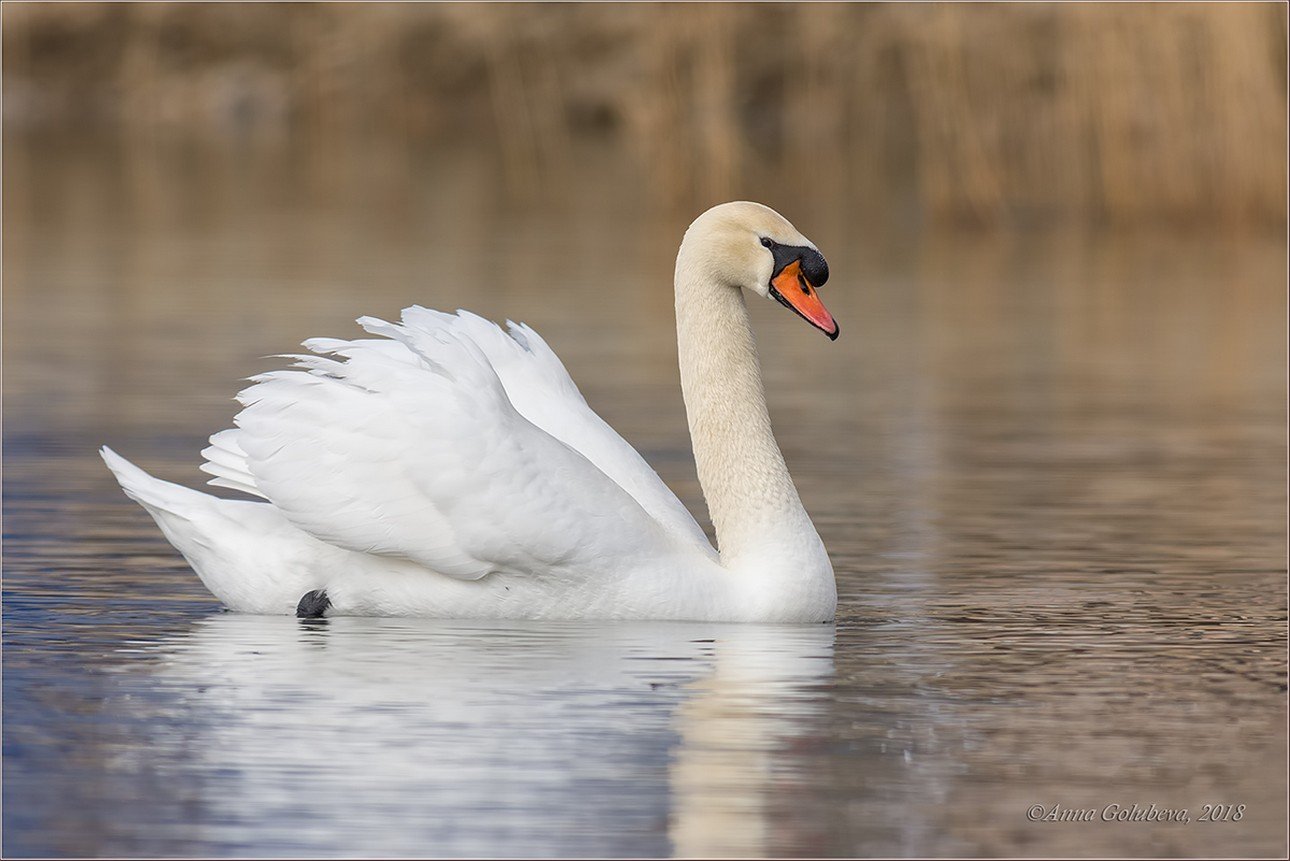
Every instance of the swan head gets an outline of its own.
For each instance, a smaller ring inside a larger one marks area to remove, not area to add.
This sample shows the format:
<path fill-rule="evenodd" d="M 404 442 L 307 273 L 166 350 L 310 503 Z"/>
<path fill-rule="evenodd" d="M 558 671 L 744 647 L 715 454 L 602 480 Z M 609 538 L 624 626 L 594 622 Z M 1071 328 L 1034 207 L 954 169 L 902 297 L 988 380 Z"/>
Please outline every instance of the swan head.
<path fill-rule="evenodd" d="M 687 248 L 698 251 L 710 277 L 727 286 L 744 289 L 763 298 L 773 298 L 822 331 L 833 341 L 839 336 L 838 324 L 819 298 L 818 290 L 827 281 L 829 273 L 827 262 L 813 243 L 803 235 L 786 219 L 771 208 L 754 202 L 738 201 L 715 206 L 698 217 L 687 231 L 678 264 L 686 258 Z"/>

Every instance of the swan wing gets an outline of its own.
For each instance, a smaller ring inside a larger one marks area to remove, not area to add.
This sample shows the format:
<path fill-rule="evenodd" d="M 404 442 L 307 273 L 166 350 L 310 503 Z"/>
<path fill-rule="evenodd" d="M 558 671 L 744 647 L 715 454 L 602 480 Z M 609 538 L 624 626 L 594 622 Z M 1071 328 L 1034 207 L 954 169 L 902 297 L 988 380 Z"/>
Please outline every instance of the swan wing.
<path fill-rule="evenodd" d="M 404 558 L 454 578 L 477 579 L 491 572 L 525 573 L 540 570 L 602 569 L 637 554 L 652 555 L 677 545 L 666 529 L 629 493 L 586 456 L 524 416 L 511 401 L 495 367 L 475 339 L 424 309 L 407 309 L 400 324 L 362 317 L 359 325 L 380 338 L 349 341 L 316 339 L 305 344 L 314 354 L 295 357 L 294 367 L 261 375 L 238 397 L 244 408 L 235 419 L 237 429 L 214 436 L 206 467 L 221 482 L 266 498 L 296 526 L 326 542 L 355 551 Z"/>
<path fill-rule="evenodd" d="M 628 493 L 671 535 L 681 542 L 716 560 L 717 554 L 693 516 L 634 447 L 624 439 L 588 405 L 558 356 L 535 330 L 524 324 L 507 321 L 508 331 L 475 314 L 460 310 L 454 315 L 415 306 L 404 311 L 404 318 L 427 330 L 442 328 L 477 345 L 494 369 L 515 409 L 532 423 L 582 454 Z"/>

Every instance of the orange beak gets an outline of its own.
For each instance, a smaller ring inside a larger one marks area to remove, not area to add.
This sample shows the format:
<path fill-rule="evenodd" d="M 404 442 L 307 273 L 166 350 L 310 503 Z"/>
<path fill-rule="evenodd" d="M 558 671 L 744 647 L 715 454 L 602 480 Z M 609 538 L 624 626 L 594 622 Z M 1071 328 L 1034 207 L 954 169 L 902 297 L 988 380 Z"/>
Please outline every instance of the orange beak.
<path fill-rule="evenodd" d="M 770 292 L 774 298 L 792 310 L 825 333 L 832 341 L 837 339 L 839 332 L 838 325 L 819 297 L 816 287 L 811 284 L 802 272 L 800 260 L 794 260 L 786 265 L 771 281 Z"/>

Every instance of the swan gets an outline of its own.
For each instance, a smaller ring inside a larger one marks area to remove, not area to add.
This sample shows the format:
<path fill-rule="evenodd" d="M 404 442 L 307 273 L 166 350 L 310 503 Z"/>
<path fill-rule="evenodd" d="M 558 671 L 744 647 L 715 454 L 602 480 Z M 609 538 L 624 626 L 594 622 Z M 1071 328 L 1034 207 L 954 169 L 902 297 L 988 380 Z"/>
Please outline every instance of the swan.
<path fill-rule="evenodd" d="M 452 315 L 412 305 L 396 323 L 364 316 L 357 321 L 372 339 L 309 339 L 291 367 L 251 377 L 233 428 L 212 435 L 201 469 L 215 477 L 208 483 L 242 492 L 261 501 L 223 499 L 155 478 L 104 446 L 99 452 L 128 497 L 142 505 L 216 598 L 233 611 L 272 614 L 517 619 L 627 619 L 795 623 L 831 622 L 837 606 L 831 559 L 799 497 L 773 435 L 744 293 L 775 299 L 835 340 L 839 327 L 818 296 L 829 269 L 818 248 L 772 208 L 743 201 L 713 206 L 689 225 L 677 254 L 674 281 L 680 375 L 697 470 L 716 534 L 719 554 L 689 512 L 637 452 L 590 409 L 555 353 L 530 326 L 508 322 L 508 331 L 464 310 Z"/>

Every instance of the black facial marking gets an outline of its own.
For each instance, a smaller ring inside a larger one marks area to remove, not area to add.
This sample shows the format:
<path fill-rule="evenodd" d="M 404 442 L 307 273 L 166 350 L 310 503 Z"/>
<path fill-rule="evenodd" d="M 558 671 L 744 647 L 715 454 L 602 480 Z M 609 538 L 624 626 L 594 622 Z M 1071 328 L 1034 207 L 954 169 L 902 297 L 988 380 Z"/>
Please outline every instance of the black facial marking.
<path fill-rule="evenodd" d="M 324 590 L 314 590 L 306 593 L 300 600 L 296 610 L 296 618 L 322 618 L 326 610 L 331 607 L 331 601 Z"/>
<path fill-rule="evenodd" d="M 772 243 L 770 247 L 774 261 L 773 275 L 777 276 L 782 271 L 784 267 L 799 259 L 802 247 L 783 245 L 776 243 Z"/>
<path fill-rule="evenodd" d="M 763 245 L 770 243 L 767 247 L 771 250 L 774 260 L 773 276 L 778 276 L 784 267 L 795 261 L 801 261 L 801 271 L 810 285 L 818 288 L 826 282 L 829 276 L 828 264 L 818 250 L 805 246 L 782 245 L 767 239 L 762 239 Z"/>

